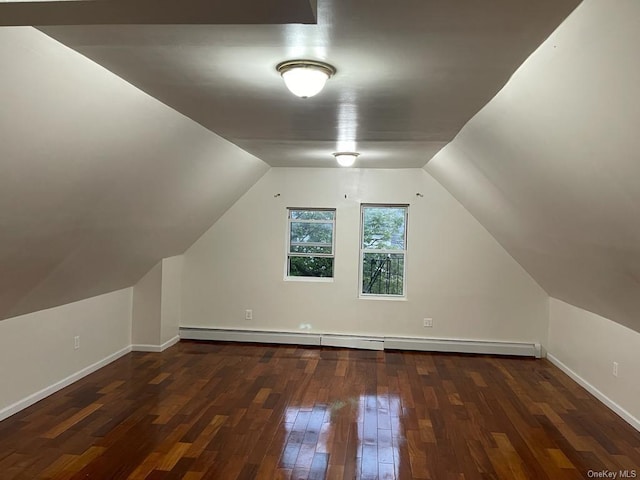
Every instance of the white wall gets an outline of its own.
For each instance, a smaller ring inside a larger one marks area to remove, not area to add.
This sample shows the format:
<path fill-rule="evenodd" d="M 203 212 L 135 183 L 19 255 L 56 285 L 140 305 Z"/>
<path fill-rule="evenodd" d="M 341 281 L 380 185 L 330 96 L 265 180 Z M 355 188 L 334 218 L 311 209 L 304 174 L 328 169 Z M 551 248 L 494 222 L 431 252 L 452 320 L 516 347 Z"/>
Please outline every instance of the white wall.
<path fill-rule="evenodd" d="M 162 266 L 161 325 L 160 343 L 164 344 L 178 336 L 181 314 L 181 300 L 182 268 L 182 256 L 174 256 L 174 257 L 163 259 Z"/>
<path fill-rule="evenodd" d="M 549 358 L 564 369 L 570 369 L 589 390 L 595 389 L 607 398 L 599 397 L 620 413 L 640 430 L 640 384 L 638 373 L 640 369 L 640 333 L 593 313 L 552 298 L 550 304 L 549 345 Z M 614 361 L 619 363 L 617 378 L 612 374 Z M 610 402 L 615 403 L 630 415 L 627 415 Z"/>
<path fill-rule="evenodd" d="M 160 345 L 161 335 L 161 310 L 162 288 L 162 262 L 158 262 L 133 288 L 132 332 L 132 343 L 135 345 Z"/>
<path fill-rule="evenodd" d="M 184 254 L 182 326 L 281 331 L 300 331 L 308 323 L 312 332 L 539 342 L 545 343 L 548 317 L 548 296 L 452 196 L 422 169 L 383 170 L 373 169 L 301 169 L 273 168 L 255 185 L 208 231 Z M 407 289 L 407 301 L 358 299 L 359 214 L 361 202 L 409 203 Z M 337 209 L 335 279 L 332 283 L 284 281 L 287 220 L 286 211 L 287 207 L 332 207 Z M 434 328 L 424 329 L 422 318 L 434 317 Z M 245 309 L 253 309 L 253 321 L 245 321 Z"/>
<path fill-rule="evenodd" d="M 159 347 L 172 340 L 176 340 L 179 335 L 179 329 L 181 310 L 182 255 L 164 259 L 153 267 L 133 288 L 132 341 L 134 349 L 149 347 Z"/>
<path fill-rule="evenodd" d="M 55 308 L 8 319 L 0 322 L 0 404 L 0 418 L 4 417 L 8 407 L 110 356 L 127 349 L 131 343 L 131 323 L 132 289 L 128 288 Z M 74 336 L 80 336 L 80 349 L 74 349 Z"/>

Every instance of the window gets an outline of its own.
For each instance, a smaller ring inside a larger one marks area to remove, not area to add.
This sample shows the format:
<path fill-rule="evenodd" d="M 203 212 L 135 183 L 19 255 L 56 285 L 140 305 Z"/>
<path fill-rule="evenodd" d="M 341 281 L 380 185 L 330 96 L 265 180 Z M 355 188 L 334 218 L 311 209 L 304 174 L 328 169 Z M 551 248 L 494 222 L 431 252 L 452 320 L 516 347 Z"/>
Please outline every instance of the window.
<path fill-rule="evenodd" d="M 361 296 L 405 296 L 405 270 L 408 206 L 404 205 L 361 205 L 361 252 L 360 259 L 361 287 L 360 292 Z"/>
<path fill-rule="evenodd" d="M 334 247 L 335 209 L 308 209 L 288 208 L 288 224 L 287 277 L 332 278 L 334 269 Z"/>

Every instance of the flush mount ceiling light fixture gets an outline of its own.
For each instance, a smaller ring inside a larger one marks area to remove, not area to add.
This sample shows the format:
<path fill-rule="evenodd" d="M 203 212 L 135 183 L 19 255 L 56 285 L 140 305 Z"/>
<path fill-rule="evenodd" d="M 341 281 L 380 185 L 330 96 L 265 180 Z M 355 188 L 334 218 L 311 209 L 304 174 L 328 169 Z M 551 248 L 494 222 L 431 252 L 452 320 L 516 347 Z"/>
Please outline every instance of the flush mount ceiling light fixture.
<path fill-rule="evenodd" d="M 355 162 L 357 158 L 360 154 L 355 152 L 337 152 L 333 154 L 337 161 L 340 166 L 345 167 L 351 167 Z"/>
<path fill-rule="evenodd" d="M 326 63 L 310 60 L 289 60 L 281 63 L 277 65 L 276 69 L 281 75 L 288 89 L 295 95 L 299 97 L 306 98 L 311 97 L 319 93 L 323 88 L 327 80 L 336 73 L 336 69 L 332 66 Z"/>

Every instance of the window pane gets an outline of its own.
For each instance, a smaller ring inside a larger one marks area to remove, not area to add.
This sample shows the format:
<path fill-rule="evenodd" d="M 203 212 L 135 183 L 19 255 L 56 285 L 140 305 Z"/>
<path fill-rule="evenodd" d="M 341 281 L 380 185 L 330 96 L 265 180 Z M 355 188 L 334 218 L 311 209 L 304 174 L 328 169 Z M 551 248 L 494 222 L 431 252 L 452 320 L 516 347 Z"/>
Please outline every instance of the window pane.
<path fill-rule="evenodd" d="M 388 254 L 364 253 L 363 263 L 362 286 L 362 293 L 367 294 L 394 295 L 403 295 L 404 254 Z"/>
<path fill-rule="evenodd" d="M 289 257 L 289 276 L 312 277 L 333 277 L 333 258 L 327 257 Z"/>
<path fill-rule="evenodd" d="M 309 220 L 334 220 L 335 211 L 331 210 L 290 210 L 290 219 Z"/>
<path fill-rule="evenodd" d="M 364 207 L 363 212 L 363 241 L 362 248 L 367 249 L 405 250 L 405 248 L 406 208 L 402 207 Z"/>
<path fill-rule="evenodd" d="M 288 208 L 289 221 L 289 231 L 287 263 L 287 277 L 333 277 L 333 269 L 335 210 L 329 209 L 294 209 Z"/>
<path fill-rule="evenodd" d="M 291 222 L 290 242 L 291 244 L 304 243 L 317 243 L 327 245 L 332 245 L 333 241 L 333 223 L 313 223 Z"/>
<path fill-rule="evenodd" d="M 332 247 L 330 246 L 305 245 L 303 244 L 301 245 L 295 244 L 290 246 L 290 253 L 297 253 L 320 254 L 332 254 Z"/>

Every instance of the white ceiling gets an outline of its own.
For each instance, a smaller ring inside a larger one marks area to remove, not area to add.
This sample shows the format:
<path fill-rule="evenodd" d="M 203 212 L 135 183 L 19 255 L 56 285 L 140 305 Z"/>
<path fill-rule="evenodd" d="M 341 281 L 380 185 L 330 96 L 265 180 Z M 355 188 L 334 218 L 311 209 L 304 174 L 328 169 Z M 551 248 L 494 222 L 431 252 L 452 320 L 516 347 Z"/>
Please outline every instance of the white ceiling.
<path fill-rule="evenodd" d="M 2 105 L 0 117 L 0 319 L 26 313 L 131 286 L 162 258 L 182 253 L 269 168 L 266 164 L 179 114 L 30 26 L 0 28 L 0 50 Z"/>
<path fill-rule="evenodd" d="M 463 203 L 550 295 L 640 331 L 640 136 L 637 129 L 640 123 L 640 3 L 636 0 L 621 0 L 613 3 L 603 0 L 591 0 L 583 3 L 516 73 L 504 90 L 467 124 L 461 133 L 425 167 Z"/>
<path fill-rule="evenodd" d="M 579 0 L 495 0 L 488 2 L 465 0 L 432 1 L 422 0 L 318 0 L 318 25 L 287 24 L 273 25 L 129 25 L 42 27 L 44 32 L 90 58 L 165 103 L 273 166 L 334 167 L 333 151 L 356 150 L 362 154 L 357 164 L 362 167 L 421 167 L 461 130 L 462 126 L 494 96 L 527 57 L 577 5 Z M 327 61 L 339 70 L 322 93 L 312 99 L 300 99 L 289 94 L 274 68 L 280 61 L 302 57 Z"/>
<path fill-rule="evenodd" d="M 640 3 L 635 0 L 586 0 L 519 70 L 515 70 L 577 5 L 579 0 L 428 1 L 424 0 L 319 0 L 317 25 L 263 25 L 270 14 L 261 9 L 247 13 L 249 25 L 206 25 L 113 25 L 42 27 L 45 32 L 94 60 L 97 64 L 32 28 L 0 28 L 0 87 L 4 97 L 0 117 L 0 319 L 131 286 L 161 258 L 181 253 L 267 170 L 267 166 L 335 166 L 331 153 L 355 141 L 361 167 L 418 167 L 437 154 L 424 168 L 446 186 L 552 296 L 595 312 L 640 331 L 640 183 L 638 126 L 640 122 Z M 280 60 L 306 56 L 332 62 L 339 71 L 318 97 L 302 100 L 288 94 L 274 68 Z M 308 0 L 290 0 L 302 8 L 286 21 L 297 22 L 310 11 Z"/>

